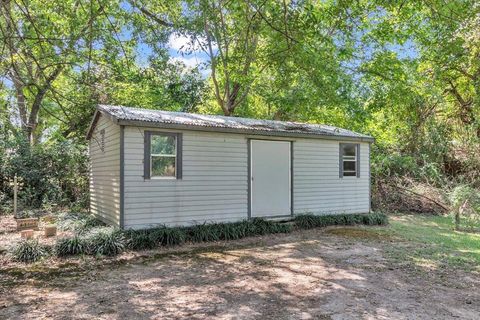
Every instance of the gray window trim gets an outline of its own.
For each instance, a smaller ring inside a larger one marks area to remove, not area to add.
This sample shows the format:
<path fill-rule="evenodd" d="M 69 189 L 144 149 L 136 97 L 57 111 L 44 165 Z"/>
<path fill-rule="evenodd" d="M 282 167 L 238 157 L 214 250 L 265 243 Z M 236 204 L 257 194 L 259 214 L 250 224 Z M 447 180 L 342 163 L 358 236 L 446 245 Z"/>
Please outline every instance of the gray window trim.
<path fill-rule="evenodd" d="M 182 168 L 183 160 L 183 134 L 181 133 L 166 132 L 156 131 L 145 131 L 144 134 L 144 179 L 151 179 L 150 165 L 151 153 L 151 136 L 155 135 L 164 136 L 172 136 L 176 138 L 176 150 L 175 173 L 175 179 L 182 179 L 183 172 Z"/>
<path fill-rule="evenodd" d="M 356 158 L 356 162 L 355 160 L 356 166 L 355 165 L 356 173 L 356 177 L 359 178 L 360 176 L 360 144 L 354 143 L 340 143 L 339 146 L 339 178 L 344 178 L 343 165 L 343 158 L 342 151 L 344 146 L 351 145 L 355 146 Z"/>

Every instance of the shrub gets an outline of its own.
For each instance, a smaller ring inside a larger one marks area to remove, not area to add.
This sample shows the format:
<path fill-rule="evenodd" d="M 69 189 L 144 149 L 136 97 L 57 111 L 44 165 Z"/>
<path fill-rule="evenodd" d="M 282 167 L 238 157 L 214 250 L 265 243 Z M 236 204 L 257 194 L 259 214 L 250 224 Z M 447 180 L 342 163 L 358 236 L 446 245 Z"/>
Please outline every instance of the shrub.
<path fill-rule="evenodd" d="M 76 236 L 59 239 L 56 243 L 55 248 L 55 252 L 57 256 L 62 257 L 72 255 L 83 254 L 87 252 L 88 246 L 86 239 L 79 236 L 75 235 Z"/>
<path fill-rule="evenodd" d="M 372 213 L 368 214 L 354 214 L 332 215 L 321 215 L 317 216 L 310 214 L 299 215 L 294 218 L 295 225 L 301 229 L 309 229 L 319 227 L 323 227 L 335 225 L 353 225 L 357 224 L 374 225 L 384 225 L 388 223 L 388 218 L 385 214 L 379 213 Z"/>
<path fill-rule="evenodd" d="M 28 263 L 35 262 L 39 260 L 44 257 L 48 256 L 49 253 L 47 247 L 43 246 L 44 245 L 39 244 L 38 240 L 23 240 L 12 248 L 11 253 L 13 260 Z"/>
<path fill-rule="evenodd" d="M 85 145 L 81 145 L 65 140 L 61 142 L 52 142 L 49 138 L 47 143 L 41 142 L 33 146 L 20 135 L 16 136 L 8 135 L 2 138 L 2 149 L 9 152 L 0 152 L 0 171 L 2 175 L 0 179 L 0 188 L 7 196 L 10 201 L 13 197 L 13 189 L 10 183 L 16 174 L 24 187 L 19 189 L 18 194 L 19 206 L 25 208 L 41 208 L 46 205 L 55 204 L 62 206 L 68 206 L 72 204 L 78 204 L 85 208 L 88 202 L 88 156 Z"/>
<path fill-rule="evenodd" d="M 113 256 L 123 252 L 126 246 L 126 242 L 124 234 L 122 231 L 108 227 L 103 228 L 99 228 L 95 229 L 88 234 L 86 238 L 88 245 L 87 253 L 91 254 L 100 255 Z"/>

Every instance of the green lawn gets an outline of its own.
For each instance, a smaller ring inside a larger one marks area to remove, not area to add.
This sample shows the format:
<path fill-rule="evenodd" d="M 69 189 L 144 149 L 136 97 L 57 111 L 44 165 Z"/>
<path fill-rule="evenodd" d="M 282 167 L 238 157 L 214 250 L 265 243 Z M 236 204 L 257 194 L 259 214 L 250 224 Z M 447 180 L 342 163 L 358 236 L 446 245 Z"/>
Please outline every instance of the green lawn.
<path fill-rule="evenodd" d="M 459 267 L 463 269 L 480 271 L 480 233 L 473 233 L 461 232 L 453 230 L 453 223 L 451 217 L 439 216 L 407 215 L 395 215 L 390 217 L 390 227 L 386 232 L 401 241 L 394 244 L 389 252 L 392 256 L 400 261 L 413 262 L 420 266 L 427 266 L 431 268 L 454 267 Z"/>

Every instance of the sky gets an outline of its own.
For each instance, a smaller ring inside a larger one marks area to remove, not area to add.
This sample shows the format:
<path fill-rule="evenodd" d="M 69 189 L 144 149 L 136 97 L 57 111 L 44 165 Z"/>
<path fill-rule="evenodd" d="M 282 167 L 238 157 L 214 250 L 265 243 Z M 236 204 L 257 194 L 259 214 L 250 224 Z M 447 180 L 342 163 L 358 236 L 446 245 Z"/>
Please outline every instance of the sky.
<path fill-rule="evenodd" d="M 205 78 L 209 76 L 211 71 L 209 67 L 205 66 L 205 64 L 208 60 L 207 54 L 197 47 L 194 48 L 192 54 L 186 55 L 182 55 L 181 49 L 189 45 L 189 38 L 182 35 L 170 34 L 168 44 L 167 42 L 168 52 L 172 61 L 178 61 L 184 63 L 187 67 L 192 68 L 198 68 L 201 73 Z"/>

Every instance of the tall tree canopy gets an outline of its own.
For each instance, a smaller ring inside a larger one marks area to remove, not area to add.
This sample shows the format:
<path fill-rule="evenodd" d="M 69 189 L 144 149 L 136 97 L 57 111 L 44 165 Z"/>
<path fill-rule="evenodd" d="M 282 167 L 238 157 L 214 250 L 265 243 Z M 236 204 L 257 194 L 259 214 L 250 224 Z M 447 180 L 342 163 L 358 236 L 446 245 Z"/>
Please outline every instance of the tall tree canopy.
<path fill-rule="evenodd" d="M 480 135 L 479 113 L 480 67 L 480 5 L 472 0 L 393 1 L 375 0 L 350 1 L 180 0 L 122 0 L 69 1 L 5 0 L 0 8 L 2 125 L 7 132 L 22 136 L 32 144 L 51 139 L 82 138 L 96 103 L 111 103 L 150 108 L 217 113 L 228 115 L 327 123 L 373 134 L 377 139 L 377 147 L 383 150 L 394 150 L 451 167 L 460 154 L 466 159 L 475 159 L 471 146 L 477 146 Z M 182 39 L 182 46 L 172 46 L 171 39 Z M 191 56 L 199 57 L 198 66 L 188 62 Z"/>

